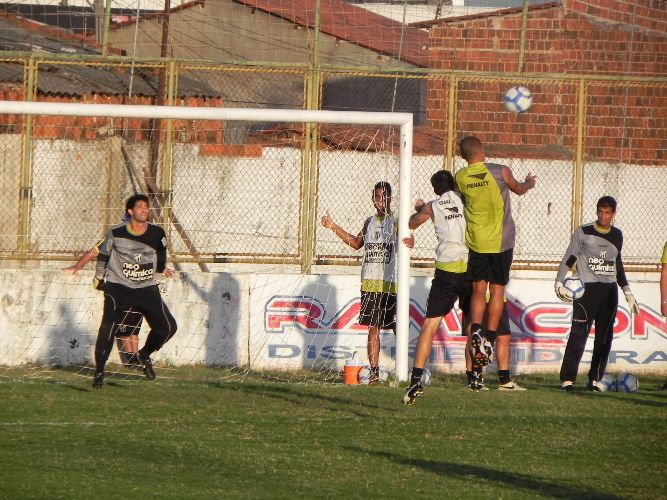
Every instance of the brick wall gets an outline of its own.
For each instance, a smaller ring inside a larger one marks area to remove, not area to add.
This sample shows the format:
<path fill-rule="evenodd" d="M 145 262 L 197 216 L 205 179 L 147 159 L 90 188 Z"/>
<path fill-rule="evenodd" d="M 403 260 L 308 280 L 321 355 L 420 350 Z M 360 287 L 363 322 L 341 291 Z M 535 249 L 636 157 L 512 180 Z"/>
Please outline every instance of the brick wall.
<path fill-rule="evenodd" d="M 667 3 L 654 0 L 563 0 L 562 4 L 531 8 L 527 24 L 524 71 L 530 73 L 555 73 L 663 77 L 667 76 Z M 504 110 L 502 96 L 506 88 L 521 81 L 490 82 L 478 81 L 463 81 L 459 86 L 457 128 L 459 135 L 476 134 L 485 142 L 528 146 L 525 153 L 533 155 L 536 147 L 562 146 L 573 155 L 576 135 L 576 84 L 549 84 L 544 82 L 527 84 L 534 95 L 534 105 L 528 113 L 515 115 Z M 585 155 L 592 160 L 609 161 L 630 161 L 648 164 L 667 165 L 667 89 L 667 85 L 628 86 L 620 84 L 603 86 L 595 85 L 588 90 Z M 478 15 L 453 19 L 430 28 L 430 64 L 432 68 L 495 72 L 518 72 L 521 8 L 504 10 L 492 15 Z M 430 80 L 427 95 L 427 117 L 429 125 L 439 130 L 446 130 L 447 83 Z"/>

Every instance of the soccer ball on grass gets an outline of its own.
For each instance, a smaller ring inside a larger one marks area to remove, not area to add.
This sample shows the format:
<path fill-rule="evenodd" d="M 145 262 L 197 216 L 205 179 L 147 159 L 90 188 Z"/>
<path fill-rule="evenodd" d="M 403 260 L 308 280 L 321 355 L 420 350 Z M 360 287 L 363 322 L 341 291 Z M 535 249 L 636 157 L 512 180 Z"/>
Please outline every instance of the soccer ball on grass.
<path fill-rule="evenodd" d="M 638 391 L 639 383 L 637 378 L 633 374 L 629 373 L 623 373 L 618 376 L 616 382 L 618 391 L 621 392 L 633 393 Z"/>
<path fill-rule="evenodd" d="M 617 390 L 616 381 L 616 376 L 612 374 L 605 374 L 598 382 L 598 386 L 601 388 L 603 392 L 612 392 Z"/>

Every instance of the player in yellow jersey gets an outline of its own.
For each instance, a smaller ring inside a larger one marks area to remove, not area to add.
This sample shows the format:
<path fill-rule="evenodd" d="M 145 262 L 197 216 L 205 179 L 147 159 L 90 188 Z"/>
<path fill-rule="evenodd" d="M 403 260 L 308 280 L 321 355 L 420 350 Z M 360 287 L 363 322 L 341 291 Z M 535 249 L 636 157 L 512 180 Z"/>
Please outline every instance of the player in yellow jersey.
<path fill-rule="evenodd" d="M 536 177 L 529 173 L 523 182 L 517 181 L 508 166 L 488 163 L 482 143 L 477 137 L 469 136 L 460 141 L 460 153 L 469 165 L 459 170 L 455 177 L 458 189 L 464 195 L 466 223 L 466 243 L 470 250 L 466 277 L 472 281 L 471 314 L 471 351 L 474 366 L 484 366 L 489 363 L 503 307 L 505 285 L 509 282 L 509 273 L 512 261 L 515 241 L 515 227 L 511 212 L 510 191 L 521 196 L 536 186 Z M 488 327 L 486 338 L 482 336 L 482 320 L 486 309 L 488 314 Z M 491 292 L 487 309 L 486 291 Z"/>

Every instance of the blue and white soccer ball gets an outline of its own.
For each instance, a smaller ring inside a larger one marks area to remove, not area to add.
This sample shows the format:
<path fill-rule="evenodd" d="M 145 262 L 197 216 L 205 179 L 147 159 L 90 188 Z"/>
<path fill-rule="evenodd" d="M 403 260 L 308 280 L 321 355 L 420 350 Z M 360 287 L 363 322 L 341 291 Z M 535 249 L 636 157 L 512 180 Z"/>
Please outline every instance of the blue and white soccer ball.
<path fill-rule="evenodd" d="M 522 113 L 526 111 L 531 107 L 533 100 L 532 93 L 526 87 L 520 86 L 513 86 L 506 91 L 503 97 L 504 104 L 507 110 L 514 113 Z"/>
<path fill-rule="evenodd" d="M 616 381 L 617 385 L 617 391 L 622 392 L 633 393 L 638 391 L 639 385 L 638 379 L 634 375 L 630 373 L 623 373 L 618 376 Z"/>
<path fill-rule="evenodd" d="M 369 365 L 364 365 L 359 372 L 358 376 L 358 380 L 360 384 L 367 385 L 369 382 L 371 371 Z M 386 382 L 389 377 L 389 371 L 382 367 L 380 367 L 379 374 L 380 382 Z"/>
<path fill-rule="evenodd" d="M 584 295 L 585 291 L 585 287 L 583 282 L 577 277 L 566 277 L 563 283 L 564 287 L 572 293 L 573 299 L 579 299 Z"/>
<path fill-rule="evenodd" d="M 431 381 L 431 375 L 430 371 L 426 368 L 423 369 L 423 370 L 421 382 L 422 386 L 426 386 L 430 385 Z"/>
<path fill-rule="evenodd" d="M 612 374 L 605 374 L 598 382 L 598 387 L 600 387 L 603 392 L 613 392 L 617 390 L 616 380 L 616 376 Z"/>

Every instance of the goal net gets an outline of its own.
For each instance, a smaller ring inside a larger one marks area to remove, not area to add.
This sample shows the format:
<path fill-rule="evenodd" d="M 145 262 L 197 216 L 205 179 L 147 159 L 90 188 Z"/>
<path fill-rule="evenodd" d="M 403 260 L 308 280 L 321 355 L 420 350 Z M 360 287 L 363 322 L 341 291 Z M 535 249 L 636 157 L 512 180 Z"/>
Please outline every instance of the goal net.
<path fill-rule="evenodd" d="M 320 223 L 326 214 L 349 233 L 357 235 L 373 212 L 372 187 L 381 180 L 394 186 L 392 210 L 398 221 L 398 242 L 408 235 L 407 221 L 413 205 L 411 187 L 412 114 L 398 113 L 116 105 L 1 101 L 0 114 L 20 124 L 23 133 L 0 135 L 3 158 L 3 197 L 15 199 L 12 210 L 2 215 L 0 284 L 3 289 L 0 342 L 0 364 L 6 372 L 19 368 L 41 373 L 60 366 L 78 375 L 89 376 L 94 362 L 94 346 L 102 313 L 103 295 L 92 287 L 94 261 L 75 273 L 67 269 L 123 218 L 125 199 L 138 192 L 150 195 L 152 221 L 166 229 L 169 253 L 168 266 L 176 269 L 176 278 L 163 281 L 163 297 L 179 325 L 176 335 L 153 356 L 159 376 L 168 376 L 173 366 L 198 365 L 226 368 L 220 376 L 237 376 L 253 372 L 295 380 L 313 379 L 339 382 L 345 362 L 355 357 L 367 364 L 367 330 L 358 324 L 360 255 Z M 409 293 L 409 249 L 399 243 L 395 267 L 398 285 L 396 337 L 391 330 L 381 332 L 381 368 L 401 380 L 408 379 Z M 107 365 L 107 372 L 119 377 L 136 377 L 136 370 L 122 365 L 126 355 L 142 345 L 149 328 L 137 309 L 127 311 L 118 344 Z M 239 145 L 222 139 L 233 136 L 237 123 L 245 138 Z"/>

